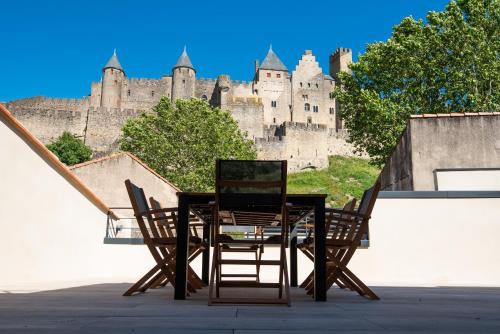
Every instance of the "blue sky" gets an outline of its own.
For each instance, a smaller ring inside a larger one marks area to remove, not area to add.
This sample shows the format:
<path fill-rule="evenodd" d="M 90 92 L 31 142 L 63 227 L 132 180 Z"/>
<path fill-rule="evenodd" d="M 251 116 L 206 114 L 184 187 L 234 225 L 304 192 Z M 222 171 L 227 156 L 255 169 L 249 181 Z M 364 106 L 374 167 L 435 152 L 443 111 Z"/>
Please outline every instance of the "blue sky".
<path fill-rule="evenodd" d="M 115 48 L 128 77 L 158 77 L 168 73 L 186 44 L 198 77 L 215 77 L 222 72 L 237 80 L 251 80 L 254 59 L 263 60 L 270 44 L 288 68 L 293 70 L 304 49 L 312 49 L 324 71 L 328 73 L 328 55 L 338 47 L 351 47 L 355 55 L 363 52 L 367 43 L 384 40 L 390 36 L 392 27 L 407 16 L 423 19 L 428 10 L 443 10 L 448 0 L 324 1 L 210 1 L 144 0 L 140 1 L 122 0 L 51 1 L 1 0 L 2 18 L 0 22 L 0 102 L 19 98 L 39 95 L 57 97 L 80 97 L 90 94 L 90 82 L 100 80 L 101 70 Z"/>

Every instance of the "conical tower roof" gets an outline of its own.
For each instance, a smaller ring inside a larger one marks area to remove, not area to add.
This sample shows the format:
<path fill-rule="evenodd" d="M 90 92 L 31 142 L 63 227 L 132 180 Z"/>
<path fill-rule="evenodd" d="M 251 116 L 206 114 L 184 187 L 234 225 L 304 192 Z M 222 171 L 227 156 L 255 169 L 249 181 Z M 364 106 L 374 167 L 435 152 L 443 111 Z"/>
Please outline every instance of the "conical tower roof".
<path fill-rule="evenodd" d="M 286 67 L 274 52 L 272 49 L 272 46 L 270 46 L 269 50 L 263 62 L 260 67 L 260 69 L 272 70 L 283 71 L 289 71 Z"/>
<path fill-rule="evenodd" d="M 190 68 L 194 70 L 194 68 L 191 62 L 186 50 L 186 45 L 181 55 L 178 59 L 176 63 L 173 68 L 174 69 L 180 67 L 185 67 Z"/>
<path fill-rule="evenodd" d="M 104 70 L 108 68 L 112 68 L 124 71 L 119 61 L 116 53 L 116 49 L 115 49 L 112 56 L 111 57 L 106 64 L 103 69 Z"/>

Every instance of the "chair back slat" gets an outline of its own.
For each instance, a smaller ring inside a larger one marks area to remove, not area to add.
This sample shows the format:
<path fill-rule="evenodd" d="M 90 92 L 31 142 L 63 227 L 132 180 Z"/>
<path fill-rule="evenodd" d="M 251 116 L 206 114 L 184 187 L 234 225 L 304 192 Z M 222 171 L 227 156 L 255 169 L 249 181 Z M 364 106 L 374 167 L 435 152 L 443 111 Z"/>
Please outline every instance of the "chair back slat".
<path fill-rule="evenodd" d="M 157 223 L 160 234 L 164 237 L 176 237 L 175 231 L 175 227 L 173 221 L 173 212 L 171 212 L 169 217 L 166 212 L 159 212 L 154 214 L 158 218 Z M 162 209 L 161 203 L 152 197 L 151 196 L 149 200 L 153 210 L 158 210 Z"/>
<path fill-rule="evenodd" d="M 125 183 L 138 225 L 143 237 L 146 244 L 149 244 L 152 238 L 159 238 L 160 234 L 155 223 L 151 214 L 150 213 L 150 209 L 145 195 L 143 189 L 133 184 L 130 180 L 126 180 Z M 145 220 L 144 222 L 144 218 L 146 216 L 147 226 Z"/>
<path fill-rule="evenodd" d="M 287 173 L 286 161 L 258 161 L 236 160 L 217 160 L 216 167 L 216 202 L 218 211 L 229 211 L 250 212 L 254 211 L 281 214 L 285 203 L 286 193 L 286 171 Z"/>

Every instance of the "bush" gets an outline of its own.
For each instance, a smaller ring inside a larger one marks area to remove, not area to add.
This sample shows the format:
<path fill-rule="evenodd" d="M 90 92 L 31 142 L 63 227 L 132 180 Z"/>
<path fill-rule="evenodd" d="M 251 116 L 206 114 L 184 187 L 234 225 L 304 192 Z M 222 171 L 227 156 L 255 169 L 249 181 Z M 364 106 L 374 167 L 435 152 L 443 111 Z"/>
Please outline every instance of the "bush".
<path fill-rule="evenodd" d="M 46 146 L 49 150 L 53 152 L 59 159 L 59 160 L 67 165 L 72 165 L 84 162 L 90 160 L 92 153 L 92 149 L 88 146 L 81 140 L 74 135 L 66 131 L 53 142 Z"/>

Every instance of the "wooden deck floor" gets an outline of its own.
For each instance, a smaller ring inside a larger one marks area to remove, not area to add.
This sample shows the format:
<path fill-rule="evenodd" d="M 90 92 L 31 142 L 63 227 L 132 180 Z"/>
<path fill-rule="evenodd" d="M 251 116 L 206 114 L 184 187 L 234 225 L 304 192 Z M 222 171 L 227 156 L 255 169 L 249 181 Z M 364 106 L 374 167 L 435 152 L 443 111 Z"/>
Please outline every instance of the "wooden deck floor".
<path fill-rule="evenodd" d="M 22 333 L 26 332 L 47 333 L 253 333 L 329 333 L 333 331 L 382 333 L 391 332 L 403 332 L 500 333 L 500 288 L 419 288 L 375 287 L 374 291 L 382 297 L 380 301 L 369 301 L 351 292 L 334 289 L 329 292 L 329 301 L 325 303 L 314 302 L 298 288 L 292 289 L 293 305 L 289 308 L 285 306 L 207 306 L 207 288 L 184 301 L 173 301 L 173 288 L 163 288 L 132 297 L 122 297 L 121 294 L 129 284 L 103 284 L 51 291 L 20 294 L 0 293 L 0 333 Z"/>

